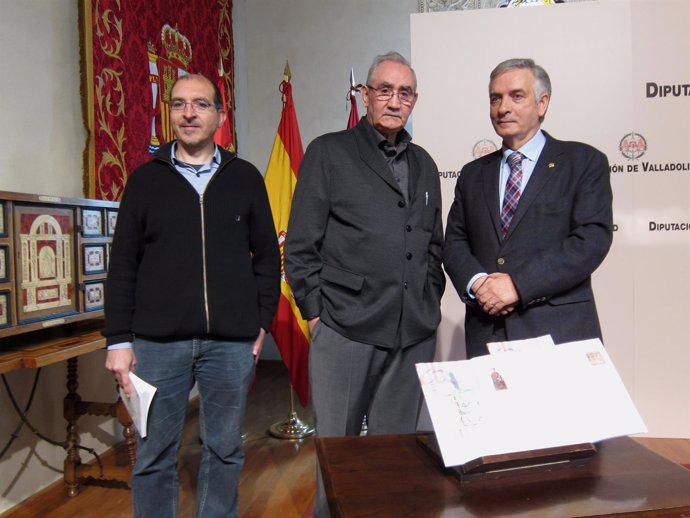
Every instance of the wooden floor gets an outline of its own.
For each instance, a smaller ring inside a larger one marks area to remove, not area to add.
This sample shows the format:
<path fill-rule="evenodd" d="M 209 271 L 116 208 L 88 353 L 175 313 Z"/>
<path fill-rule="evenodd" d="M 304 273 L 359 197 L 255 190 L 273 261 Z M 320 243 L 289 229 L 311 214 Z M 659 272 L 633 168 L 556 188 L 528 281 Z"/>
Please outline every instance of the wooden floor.
<path fill-rule="evenodd" d="M 315 451 L 313 437 L 295 441 L 272 438 L 267 432 L 270 425 L 287 419 L 289 410 L 289 388 L 286 371 L 282 363 L 268 361 L 259 364 L 256 386 L 249 398 L 246 423 L 246 438 L 245 445 L 246 461 L 240 484 L 240 517 L 245 518 L 303 518 L 308 515 L 314 498 Z M 130 491 L 121 484 L 99 482 L 83 485 L 79 496 L 71 499 L 65 495 L 64 484 L 59 481 L 3 514 L 0 518 L 132 518 Z M 192 404 L 184 433 L 179 463 L 181 489 L 179 518 L 192 518 L 194 505 L 194 488 L 198 466 L 199 441 L 198 436 L 198 413 Z M 638 438 L 639 443 L 677 463 L 690 465 L 690 439 L 656 439 Z M 313 423 L 311 410 L 297 407 L 299 417 L 309 423 Z"/>
<path fill-rule="evenodd" d="M 280 361 L 264 361 L 259 363 L 256 385 L 249 397 L 245 429 L 245 467 L 241 476 L 239 505 L 241 518 L 303 518 L 308 515 L 313 501 L 315 488 L 315 453 L 313 437 L 300 440 L 277 439 L 266 433 L 270 426 L 286 420 L 290 406 L 290 391 L 286 369 Z M 20 504 L 0 515 L 3 518 L 132 518 L 130 490 L 118 483 L 93 482 L 82 486 L 80 494 L 72 499 L 66 496 L 63 482 L 59 481 Z M 180 487 L 180 518 L 192 518 L 194 509 L 194 489 L 198 467 L 199 440 L 198 435 L 198 411 L 194 405 L 190 405 L 190 411 L 184 432 L 179 458 Z M 313 425 L 311 408 L 303 408 L 296 404 L 298 417 Z M 112 461 L 114 456 L 105 455 L 104 461 Z"/>

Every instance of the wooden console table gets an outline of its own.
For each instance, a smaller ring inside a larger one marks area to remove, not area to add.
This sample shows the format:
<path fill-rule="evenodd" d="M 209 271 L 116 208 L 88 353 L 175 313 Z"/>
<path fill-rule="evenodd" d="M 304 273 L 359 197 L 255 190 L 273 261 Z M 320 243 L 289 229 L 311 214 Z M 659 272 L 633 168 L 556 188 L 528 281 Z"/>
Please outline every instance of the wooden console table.
<path fill-rule="evenodd" d="M 597 444 L 598 454 L 574 466 L 469 482 L 463 482 L 444 468 L 418 443 L 416 435 L 391 435 L 386 436 L 317 438 L 316 445 L 332 518 L 397 517 L 431 518 L 452 517 L 528 517 L 532 518 L 603 517 L 686 518 L 690 516 L 690 471 L 663 458 L 626 437 L 607 440 Z"/>
<path fill-rule="evenodd" d="M 131 420 L 121 401 L 114 403 L 106 403 L 83 401 L 78 393 L 78 357 L 105 348 L 105 340 L 100 334 L 103 324 L 102 320 L 77 323 L 27 334 L 13 336 L 0 340 L 0 373 L 21 369 L 34 369 L 63 361 L 67 361 L 67 394 L 64 399 L 63 414 L 67 422 L 66 450 L 67 454 L 64 463 L 64 478 L 69 496 L 76 496 L 79 492 L 79 483 L 90 478 L 122 481 L 129 483 L 131 472 L 135 459 L 135 435 Z M 82 415 L 108 416 L 117 418 L 124 428 L 124 436 L 129 466 L 102 466 L 92 463 L 82 463 L 78 447 L 80 443 L 78 421 Z"/>

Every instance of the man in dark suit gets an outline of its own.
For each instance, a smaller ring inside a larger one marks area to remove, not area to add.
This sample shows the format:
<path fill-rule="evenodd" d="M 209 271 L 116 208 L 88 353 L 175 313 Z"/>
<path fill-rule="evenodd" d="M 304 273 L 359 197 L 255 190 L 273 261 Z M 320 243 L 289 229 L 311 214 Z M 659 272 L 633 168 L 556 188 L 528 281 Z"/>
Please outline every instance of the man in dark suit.
<path fill-rule="evenodd" d="M 468 358 L 487 354 L 487 342 L 530 338 L 550 334 L 556 343 L 602 337 L 591 284 L 591 275 L 604 259 L 612 242 L 612 195 L 607 157 L 587 144 L 556 140 L 540 129 L 549 104 L 551 85 L 547 72 L 530 59 L 511 59 L 498 65 L 491 74 L 489 87 L 490 115 L 495 131 L 503 140 L 502 149 L 467 164 L 462 170 L 455 189 L 455 199 L 448 216 L 443 265 L 466 306 L 465 331 Z"/>
<path fill-rule="evenodd" d="M 353 129 L 320 136 L 309 145 L 300 168 L 287 232 L 285 270 L 298 305 L 311 330 L 310 379 L 317 434 L 324 436 L 358 435 L 366 414 L 369 434 L 414 432 L 422 399 L 414 364 L 433 360 L 437 329 L 440 319 L 440 299 L 445 283 L 441 265 L 443 240 L 440 185 L 437 167 L 426 151 L 414 144 L 404 127 L 417 99 L 415 74 L 406 59 L 395 52 L 376 57 L 361 92 L 367 113 Z M 314 517 L 327 516 L 325 501 L 317 495 Z"/>

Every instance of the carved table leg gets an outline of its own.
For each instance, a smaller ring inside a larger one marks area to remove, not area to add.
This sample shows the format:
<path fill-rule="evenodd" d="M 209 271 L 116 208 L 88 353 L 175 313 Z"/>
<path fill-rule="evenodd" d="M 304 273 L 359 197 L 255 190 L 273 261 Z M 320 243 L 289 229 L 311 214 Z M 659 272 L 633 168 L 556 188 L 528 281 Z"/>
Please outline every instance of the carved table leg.
<path fill-rule="evenodd" d="M 77 392 L 78 384 L 78 366 L 77 357 L 67 359 L 67 394 L 64 399 L 64 417 L 67 422 L 67 437 L 65 443 L 67 454 L 64 463 L 64 480 L 67 487 L 67 495 L 71 497 L 78 495 L 80 490 L 79 484 L 81 479 L 92 478 L 113 480 L 129 482 L 132 468 L 136 460 L 136 439 L 132 421 L 123 403 L 119 400 L 115 403 L 108 403 L 83 401 Z M 79 435 L 78 420 L 82 415 L 105 416 L 116 417 L 124 428 L 123 433 L 127 454 L 127 466 L 103 466 L 100 462 L 83 464 L 79 452 L 80 439 Z"/>
<path fill-rule="evenodd" d="M 123 427 L 123 435 L 125 439 L 125 443 L 127 452 L 128 463 L 130 467 L 134 467 L 136 459 L 136 438 L 132 420 L 121 400 L 118 400 L 117 404 L 116 415 L 119 422 Z"/>
<path fill-rule="evenodd" d="M 67 394 L 65 397 L 63 405 L 63 414 L 67 424 L 66 430 L 67 432 L 66 443 L 67 455 L 64 464 L 64 479 L 67 486 L 67 495 L 71 497 L 78 495 L 79 491 L 78 477 L 77 475 L 78 467 L 81 463 L 78 447 L 80 443 L 79 433 L 77 421 L 79 417 L 79 413 L 78 408 L 82 398 L 77 394 L 78 382 L 78 359 L 75 357 L 67 360 Z"/>

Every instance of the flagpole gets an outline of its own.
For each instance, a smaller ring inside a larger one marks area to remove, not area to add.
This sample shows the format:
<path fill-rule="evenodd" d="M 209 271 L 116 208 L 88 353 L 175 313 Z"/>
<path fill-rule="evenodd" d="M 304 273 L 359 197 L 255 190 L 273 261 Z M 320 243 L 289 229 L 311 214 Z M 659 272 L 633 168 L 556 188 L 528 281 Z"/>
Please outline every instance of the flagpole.
<path fill-rule="evenodd" d="M 290 374 L 289 383 L 290 405 L 288 415 L 286 419 L 269 427 L 269 432 L 272 436 L 283 439 L 300 439 L 314 434 L 314 428 L 300 420 L 295 409 L 295 390 L 303 406 L 309 402 L 309 388 L 307 374 L 308 364 L 309 330 L 298 311 L 284 271 L 284 245 L 288 230 L 287 226 L 292 199 L 292 190 L 303 154 L 303 150 L 292 95 L 290 64 L 286 61 L 282 83 L 279 88 L 282 95 L 283 109 L 278 131 L 265 176 L 265 180 L 275 224 L 281 255 L 281 295 L 276 316 L 271 327 L 271 332 Z"/>
<path fill-rule="evenodd" d="M 350 112 L 346 128 L 349 129 L 357 125 L 359 121 L 356 98 L 356 94 L 359 90 L 359 85 L 356 84 L 354 76 L 354 70 L 355 69 L 351 68 L 349 81 L 350 85 L 348 93 L 346 99 L 350 104 Z"/>
<path fill-rule="evenodd" d="M 296 413 L 294 401 L 294 392 L 291 383 L 289 387 L 290 397 L 290 410 L 287 417 L 284 421 L 276 423 L 270 426 L 269 433 L 276 438 L 285 439 L 301 439 L 313 435 L 315 431 L 313 427 L 300 420 Z"/>

